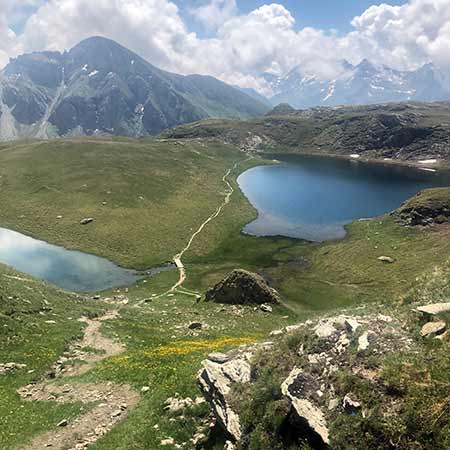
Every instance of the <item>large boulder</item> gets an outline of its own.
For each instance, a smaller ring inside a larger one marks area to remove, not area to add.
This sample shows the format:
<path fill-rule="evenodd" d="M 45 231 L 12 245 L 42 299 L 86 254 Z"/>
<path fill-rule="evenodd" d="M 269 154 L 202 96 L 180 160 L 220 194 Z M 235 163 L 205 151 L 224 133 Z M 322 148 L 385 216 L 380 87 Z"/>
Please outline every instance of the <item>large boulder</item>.
<path fill-rule="evenodd" d="M 269 303 L 276 304 L 280 302 L 280 298 L 277 292 L 267 284 L 265 280 L 260 275 L 240 269 L 232 271 L 228 276 L 206 292 L 206 300 L 219 303 L 232 304 L 260 304 Z"/>

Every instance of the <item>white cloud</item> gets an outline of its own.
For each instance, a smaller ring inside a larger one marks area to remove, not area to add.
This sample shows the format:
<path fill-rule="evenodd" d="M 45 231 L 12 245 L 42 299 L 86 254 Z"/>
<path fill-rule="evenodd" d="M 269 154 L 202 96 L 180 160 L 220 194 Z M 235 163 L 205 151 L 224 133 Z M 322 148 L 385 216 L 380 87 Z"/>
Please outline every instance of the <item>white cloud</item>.
<path fill-rule="evenodd" d="M 14 0 L 0 0 L 0 68 L 4 66 L 8 62 L 9 56 L 13 56 L 22 51 L 23 49 L 19 42 L 15 32 L 12 30 L 11 25 L 15 20 L 16 14 L 21 10 L 22 6 L 27 6 L 28 1 L 24 1 L 23 5 L 18 6 Z"/>
<path fill-rule="evenodd" d="M 384 4 L 370 7 L 363 14 L 351 21 L 356 30 L 344 38 L 343 44 L 350 48 L 354 48 L 357 55 L 362 55 L 376 62 L 384 63 L 399 68 L 413 68 L 430 61 L 434 62 L 438 65 L 444 67 L 450 67 L 450 52 L 448 51 L 450 42 L 450 0 L 411 0 L 403 6 L 392 6 Z"/>
<path fill-rule="evenodd" d="M 283 73 L 300 64 L 304 73 L 324 77 L 333 77 L 340 68 L 339 60 L 346 58 L 355 64 L 365 57 L 376 63 L 382 63 L 403 69 L 416 67 L 431 60 L 441 67 L 450 69 L 450 0 L 411 0 L 403 6 L 377 5 L 369 8 L 352 22 L 353 30 L 343 36 L 309 27 L 297 30 L 294 18 L 287 8 L 277 3 L 267 4 L 244 15 L 237 12 L 235 0 L 210 0 L 191 12 L 203 23 L 209 25 L 215 30 L 214 37 L 202 39 L 188 30 L 176 5 L 168 0 L 49 0 L 28 19 L 23 34 L 17 37 L 11 29 L 11 15 L 17 13 L 16 0 L 0 0 L 0 66 L 6 62 L 7 55 L 14 55 L 24 50 L 68 49 L 82 39 L 94 35 L 102 35 L 116 40 L 160 67 L 177 72 L 210 74 L 229 82 L 257 88 L 264 93 L 268 85 L 258 76 L 264 71 Z M 23 0 L 22 5 L 36 3 L 44 0 Z"/>
<path fill-rule="evenodd" d="M 236 15 L 238 11 L 236 0 L 211 0 L 207 3 L 189 10 L 191 14 L 208 29 L 216 29 L 224 23 Z"/>

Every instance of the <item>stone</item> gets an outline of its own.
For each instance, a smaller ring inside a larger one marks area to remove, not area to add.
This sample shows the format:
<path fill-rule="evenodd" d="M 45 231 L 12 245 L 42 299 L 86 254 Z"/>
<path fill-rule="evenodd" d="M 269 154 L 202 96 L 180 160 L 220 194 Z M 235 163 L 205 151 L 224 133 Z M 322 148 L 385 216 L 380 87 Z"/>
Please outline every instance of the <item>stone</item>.
<path fill-rule="evenodd" d="M 282 394 L 290 399 L 293 409 L 301 421 L 307 424 L 311 432 L 318 436 L 323 443 L 323 444 L 328 445 L 330 441 L 329 438 L 329 431 L 325 417 L 320 408 L 316 406 L 308 399 L 299 397 L 296 386 L 297 379 L 304 373 L 300 368 L 294 368 L 291 372 L 288 377 L 283 383 L 281 387 Z"/>
<path fill-rule="evenodd" d="M 220 425 L 238 442 L 242 436 L 242 430 L 238 414 L 232 409 L 228 401 L 228 396 L 230 393 L 232 385 L 238 383 L 249 383 L 251 379 L 251 367 L 249 363 L 251 352 L 242 352 L 237 356 L 224 363 L 218 363 L 208 360 L 203 361 L 202 366 L 203 366 L 198 375 L 198 383 L 205 397 L 209 403 Z"/>
<path fill-rule="evenodd" d="M 269 336 L 274 337 L 279 336 L 284 334 L 284 331 L 281 329 L 277 330 L 275 330 L 270 333 Z"/>
<path fill-rule="evenodd" d="M 13 362 L 9 362 L 11 363 L 6 363 L 0 364 L 0 375 L 4 374 L 13 370 L 18 370 L 26 368 L 28 366 L 25 364 L 21 364 Z"/>
<path fill-rule="evenodd" d="M 145 393 L 150 391 L 150 387 L 148 386 L 144 386 L 141 388 L 141 392 L 144 393 Z"/>
<path fill-rule="evenodd" d="M 361 404 L 356 400 L 353 398 L 351 394 L 347 394 L 344 398 L 343 400 L 343 404 L 344 410 L 345 410 L 350 413 L 354 413 L 355 412 L 361 408 Z"/>
<path fill-rule="evenodd" d="M 358 352 L 362 352 L 367 350 L 375 338 L 375 334 L 369 331 L 365 331 L 358 339 Z"/>
<path fill-rule="evenodd" d="M 379 259 L 378 260 L 382 262 L 391 264 L 395 262 L 395 261 L 392 257 L 386 256 L 381 256 L 377 258 Z"/>
<path fill-rule="evenodd" d="M 229 355 L 222 353 L 212 353 L 208 355 L 208 359 L 213 362 L 220 364 L 222 364 L 226 362 L 230 359 Z"/>
<path fill-rule="evenodd" d="M 160 445 L 163 446 L 172 446 L 176 443 L 175 442 L 173 438 L 169 438 L 161 440 Z"/>
<path fill-rule="evenodd" d="M 82 225 L 86 225 L 91 223 L 95 221 L 94 220 L 93 218 L 85 218 L 80 221 L 81 226 Z"/>
<path fill-rule="evenodd" d="M 435 335 L 435 339 L 441 340 L 441 341 L 445 342 L 449 342 L 450 340 L 450 330 L 446 330 L 445 332 L 436 336 Z"/>
<path fill-rule="evenodd" d="M 120 416 L 122 414 L 122 410 L 118 409 L 120 410 L 116 410 L 111 413 L 111 417 L 114 418 Z"/>
<path fill-rule="evenodd" d="M 446 322 L 442 321 L 438 321 L 434 322 L 429 322 L 423 326 L 420 333 L 422 337 L 426 337 L 442 333 L 446 328 Z"/>
<path fill-rule="evenodd" d="M 66 427 L 68 424 L 69 423 L 67 419 L 64 419 L 60 421 L 57 425 L 59 427 Z"/>
<path fill-rule="evenodd" d="M 203 433 L 196 433 L 192 439 L 191 441 L 194 446 L 204 443 L 207 441 L 207 436 Z"/>
<path fill-rule="evenodd" d="M 268 313 L 272 313 L 273 312 L 273 308 L 269 305 L 263 304 L 260 307 L 261 311 Z"/>
<path fill-rule="evenodd" d="M 423 306 L 417 307 L 416 310 L 427 315 L 431 315 L 432 316 L 444 313 L 446 313 L 450 312 L 450 302 L 446 303 L 440 303 L 430 304 Z"/>
<path fill-rule="evenodd" d="M 227 304 L 275 304 L 280 303 L 280 298 L 278 294 L 273 288 L 269 287 L 265 280 L 258 274 L 239 269 L 233 271 L 224 279 L 215 286 L 207 291 L 205 297 L 206 301 L 210 301 Z"/>
<path fill-rule="evenodd" d="M 237 448 L 235 444 L 230 441 L 226 441 L 224 448 L 224 450 L 237 450 Z"/>
<path fill-rule="evenodd" d="M 315 335 L 321 338 L 327 338 L 337 332 L 336 328 L 334 326 L 332 321 L 330 320 L 323 320 L 325 321 L 320 321 L 318 325 L 314 328 Z"/>
<path fill-rule="evenodd" d="M 346 318 L 344 322 L 346 327 L 349 332 L 355 332 L 361 325 L 358 321 L 352 318 Z"/>
<path fill-rule="evenodd" d="M 206 401 L 204 398 L 205 397 L 196 397 L 196 400 L 195 398 L 194 403 L 196 406 L 201 405 L 207 402 Z"/>
<path fill-rule="evenodd" d="M 330 399 L 328 404 L 328 408 L 330 411 L 334 410 L 338 407 L 340 402 L 339 401 L 337 398 L 334 398 Z"/>
<path fill-rule="evenodd" d="M 286 333 L 291 333 L 299 330 L 303 327 L 302 326 L 300 323 L 299 325 L 295 325 L 287 326 L 285 329 Z"/>
<path fill-rule="evenodd" d="M 183 411 L 187 408 L 191 407 L 194 405 L 194 401 L 190 398 L 188 397 L 184 399 L 179 397 L 171 397 L 166 400 L 165 405 L 166 405 L 164 409 L 168 411 L 171 413 L 178 413 Z"/>

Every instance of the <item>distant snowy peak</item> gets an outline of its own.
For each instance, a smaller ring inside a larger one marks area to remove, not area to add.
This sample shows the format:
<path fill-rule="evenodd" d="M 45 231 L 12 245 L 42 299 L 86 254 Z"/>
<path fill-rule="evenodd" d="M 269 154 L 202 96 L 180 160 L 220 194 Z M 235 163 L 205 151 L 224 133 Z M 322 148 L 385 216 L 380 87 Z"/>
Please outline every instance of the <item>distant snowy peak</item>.
<path fill-rule="evenodd" d="M 414 71 L 399 71 L 383 65 L 379 66 L 372 63 L 365 58 L 358 65 L 353 65 L 343 59 L 341 63 L 341 69 L 336 77 L 332 79 L 323 79 L 310 74 L 305 74 L 300 66 L 296 67 L 284 76 L 279 77 L 269 74 L 262 74 L 274 93 L 270 100 L 273 105 L 288 103 L 296 108 L 305 108 L 315 106 L 329 106 L 355 104 L 369 104 L 409 100 L 426 101 L 450 100 L 450 87 L 446 87 L 444 76 L 436 70 L 433 64 L 427 64 Z"/>

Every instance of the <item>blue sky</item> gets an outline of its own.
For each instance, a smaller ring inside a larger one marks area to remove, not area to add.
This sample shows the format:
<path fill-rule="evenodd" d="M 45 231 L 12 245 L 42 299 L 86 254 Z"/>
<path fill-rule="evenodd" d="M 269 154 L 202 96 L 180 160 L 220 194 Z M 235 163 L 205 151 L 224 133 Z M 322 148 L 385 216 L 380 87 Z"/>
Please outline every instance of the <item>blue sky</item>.
<path fill-rule="evenodd" d="M 385 3 L 393 6 L 406 4 L 406 0 L 387 0 L 383 1 L 365 0 L 277 0 L 276 3 L 282 4 L 289 10 L 296 20 L 296 28 L 303 28 L 307 26 L 322 29 L 335 29 L 342 33 L 352 30 L 351 21 L 354 17 L 363 13 L 366 9 L 375 4 Z M 207 34 L 203 27 L 192 18 L 188 13 L 189 9 L 206 3 L 205 0 L 173 0 L 179 7 L 185 21 L 188 25 L 190 29 L 194 30 L 201 35 Z M 266 0 L 237 0 L 237 4 L 240 12 L 247 13 L 265 4 L 271 3 Z"/>
<path fill-rule="evenodd" d="M 296 29 L 307 27 L 307 26 L 326 30 L 335 29 L 340 33 L 344 33 L 352 30 L 351 21 L 354 17 L 363 13 L 366 9 L 375 4 L 386 3 L 390 5 L 400 5 L 405 4 L 408 0 L 387 0 L 383 1 L 365 0 L 276 0 L 276 2 L 282 4 L 289 10 L 296 20 Z M 195 32 L 202 36 L 211 35 L 210 31 L 206 30 L 199 22 L 195 20 L 189 12 L 189 10 L 207 3 L 207 0 L 171 0 L 179 7 L 181 15 L 190 30 Z M 240 12 L 246 14 L 257 8 L 269 3 L 267 0 L 236 0 Z M 12 24 L 12 28 L 19 34 L 22 30 L 25 19 L 37 9 L 30 6 L 25 6 L 22 10 L 21 19 L 16 23 Z M 46 0 L 41 0 L 42 4 Z"/>

